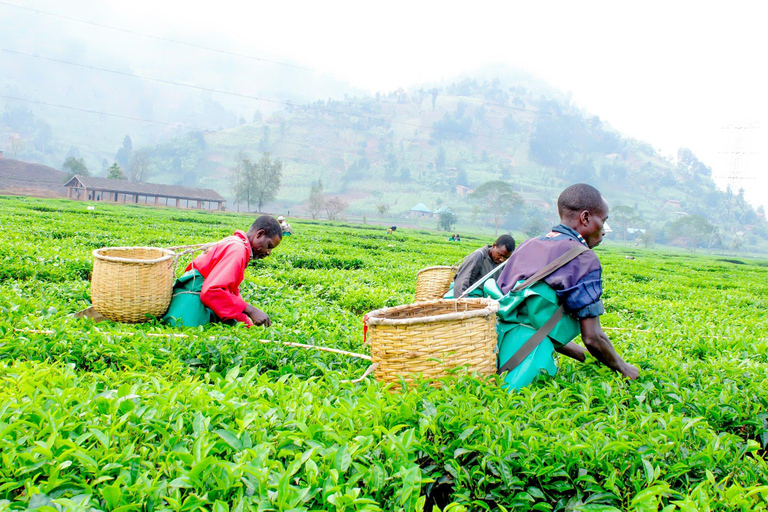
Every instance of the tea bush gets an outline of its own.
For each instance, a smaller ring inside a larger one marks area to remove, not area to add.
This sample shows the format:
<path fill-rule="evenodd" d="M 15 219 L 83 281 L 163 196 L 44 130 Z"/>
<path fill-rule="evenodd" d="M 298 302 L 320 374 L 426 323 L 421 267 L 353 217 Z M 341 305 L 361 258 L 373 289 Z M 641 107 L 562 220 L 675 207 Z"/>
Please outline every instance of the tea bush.
<path fill-rule="evenodd" d="M 634 260 L 627 260 L 621 247 L 597 248 L 604 267 L 606 315 L 601 319 L 621 355 L 641 368 L 641 378 L 630 383 L 592 361 L 585 365 L 561 358 L 559 374 L 512 395 L 501 389 L 497 378 L 481 379 L 458 372 L 436 388 L 422 382 L 410 391 L 369 380 L 350 383 L 365 371 L 367 361 L 274 343 L 293 342 L 362 352 L 362 314 L 372 309 L 411 302 L 419 268 L 452 264 L 487 240 L 474 238 L 452 243 L 441 234 L 401 229 L 387 236 L 384 227 L 290 220 L 295 231 L 267 258 L 248 268 L 241 292 L 273 318 L 270 330 L 216 325 L 198 329 L 166 327 L 156 322 L 130 326 L 73 319 L 71 314 L 89 305 L 92 249 L 107 246 L 151 245 L 163 247 L 208 242 L 248 227 L 252 216 L 99 204 L 91 211 L 81 202 L 0 197 L 0 386 L 0 510 L 455 510 L 765 510 L 768 497 L 768 316 L 768 269 L 763 262 L 633 250 Z"/>

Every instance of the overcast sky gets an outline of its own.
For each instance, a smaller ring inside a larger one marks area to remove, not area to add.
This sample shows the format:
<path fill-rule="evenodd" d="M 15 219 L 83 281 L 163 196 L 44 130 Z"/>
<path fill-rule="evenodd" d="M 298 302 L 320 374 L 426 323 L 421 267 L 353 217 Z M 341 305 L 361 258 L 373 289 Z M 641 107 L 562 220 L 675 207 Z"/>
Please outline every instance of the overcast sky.
<path fill-rule="evenodd" d="M 417 1 L 351 2 L 247 2 L 231 0 L 196 2 L 173 0 L 67 0 L 7 0 L 12 3 L 135 30 L 309 67 L 305 73 L 327 73 L 373 93 L 446 78 L 499 63 L 531 73 L 573 96 L 576 103 L 628 135 L 647 141 L 667 154 L 674 154 L 679 146 L 690 147 L 714 172 L 722 186 L 736 169 L 745 179 L 734 184 L 743 187 L 752 204 L 768 204 L 768 110 L 765 53 L 768 43 L 764 2 L 641 1 L 629 2 L 542 2 L 421 2 Z M 61 20 L 61 30 L 97 34 L 104 45 L 120 40 L 116 47 L 137 70 L 146 56 L 132 51 L 131 37 L 142 46 L 141 38 Z M 0 16 L 17 15 L 13 8 L 0 6 Z M 154 58 L 162 60 L 162 48 Z"/>

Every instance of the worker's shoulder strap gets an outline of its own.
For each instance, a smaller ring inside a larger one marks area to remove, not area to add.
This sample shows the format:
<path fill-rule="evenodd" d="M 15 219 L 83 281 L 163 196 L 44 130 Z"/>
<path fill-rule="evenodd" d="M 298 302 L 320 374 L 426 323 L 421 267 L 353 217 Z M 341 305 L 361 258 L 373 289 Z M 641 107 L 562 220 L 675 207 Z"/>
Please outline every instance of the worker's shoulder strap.
<path fill-rule="evenodd" d="M 589 250 L 587 247 L 580 243 L 576 246 L 575 246 L 559 257 L 554 260 L 520 284 L 515 286 L 512 291 L 519 291 L 529 287 L 548 276 L 584 252 Z"/>
<path fill-rule="evenodd" d="M 549 320 L 536 331 L 529 340 L 525 342 L 521 348 L 498 369 L 498 374 L 514 370 L 544 339 L 554 328 L 564 315 L 564 307 L 560 306 Z"/>
<path fill-rule="evenodd" d="M 554 328 L 564 315 L 564 307 L 560 306 L 548 321 L 543 325 L 522 345 L 518 351 L 499 368 L 498 373 L 508 372 L 514 370 L 545 338 Z M 583 245 L 579 244 L 568 251 L 537 272 L 518 286 L 516 286 L 512 291 L 520 291 L 534 284 L 557 270 L 581 254 L 589 249 Z"/>

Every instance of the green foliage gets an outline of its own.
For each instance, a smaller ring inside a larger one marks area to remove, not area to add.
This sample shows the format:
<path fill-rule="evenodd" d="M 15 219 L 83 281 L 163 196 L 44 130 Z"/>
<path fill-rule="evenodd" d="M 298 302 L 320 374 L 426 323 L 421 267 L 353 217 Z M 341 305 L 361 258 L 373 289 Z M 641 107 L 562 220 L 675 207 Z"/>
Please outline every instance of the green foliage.
<path fill-rule="evenodd" d="M 700 244 L 711 239 L 714 232 L 714 227 L 707 219 L 700 215 L 685 215 L 669 223 L 667 227 L 669 237 L 673 239 L 682 239 L 686 246 L 694 252 Z"/>
<path fill-rule="evenodd" d="M 481 203 L 482 207 L 493 217 L 494 223 L 495 233 L 498 234 L 498 228 L 500 220 L 522 206 L 524 200 L 513 189 L 511 185 L 503 181 L 496 180 L 486 182 L 479 186 L 470 194 L 470 198 Z"/>
<path fill-rule="evenodd" d="M 107 170 L 107 178 L 114 179 L 127 179 L 122 169 L 115 161 Z"/>
<path fill-rule="evenodd" d="M 451 231 L 454 225 L 458 222 L 458 218 L 454 212 L 446 207 L 443 207 L 438 210 L 438 219 L 437 228 L 446 231 Z"/>
<path fill-rule="evenodd" d="M 310 189 L 310 194 L 306 206 L 307 211 L 308 211 L 313 219 L 317 218 L 317 215 L 323 210 L 325 201 L 323 194 L 323 187 L 322 180 L 318 180 L 317 183 L 313 182 Z"/>
<path fill-rule="evenodd" d="M 283 169 L 283 162 L 278 159 L 272 160 L 269 153 L 264 153 L 259 161 L 254 163 L 248 158 L 239 159 L 236 170 L 234 185 L 236 202 L 245 201 L 249 210 L 252 201 L 257 205 L 257 211 L 261 211 L 264 204 L 274 199 L 280 186 Z"/>
<path fill-rule="evenodd" d="M 454 262 L 487 240 L 467 237 L 462 244 L 447 242 L 443 234 L 402 229 L 389 236 L 379 227 L 291 219 L 299 234 L 285 239 L 270 257 L 247 269 L 241 295 L 271 315 L 272 329 L 212 325 L 199 329 L 166 327 L 156 323 L 123 325 L 74 319 L 70 314 L 89 305 L 91 252 L 95 247 L 141 245 L 164 247 L 215 240 L 249 224 L 248 216 L 104 204 L 92 212 L 76 201 L 0 197 L 0 221 L 15 228 L 0 231 L 0 313 L 0 510 L 193 510 L 554 510 L 765 510 L 768 503 L 768 412 L 768 263 L 634 250 L 635 260 L 625 260 L 626 250 L 597 249 L 604 266 L 606 313 L 601 320 L 621 356 L 642 368 L 640 378 L 630 383 L 591 360 L 584 364 L 561 358 L 559 373 L 512 395 L 500 388 L 498 379 L 455 374 L 436 388 L 423 383 L 408 391 L 367 379 L 357 385 L 346 381 L 362 375 L 368 361 L 290 347 L 269 341 L 296 342 L 364 352 L 361 315 L 375 308 L 411 302 L 418 269 Z"/>
<path fill-rule="evenodd" d="M 62 168 L 67 174 L 65 181 L 67 181 L 76 175 L 85 176 L 90 176 L 90 173 L 87 168 L 82 158 L 77 158 L 73 156 L 68 156 L 65 160 L 62 166 Z"/>

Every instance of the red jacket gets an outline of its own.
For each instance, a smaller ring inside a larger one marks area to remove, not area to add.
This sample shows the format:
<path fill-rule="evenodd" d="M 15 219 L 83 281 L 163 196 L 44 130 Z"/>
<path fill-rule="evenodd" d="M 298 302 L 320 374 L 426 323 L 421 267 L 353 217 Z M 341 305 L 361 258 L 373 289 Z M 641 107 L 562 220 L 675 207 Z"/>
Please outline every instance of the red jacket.
<path fill-rule="evenodd" d="M 209 308 L 222 320 L 232 319 L 252 325 L 251 319 L 244 312 L 247 304 L 240 296 L 239 287 L 243 280 L 245 268 L 252 257 L 252 252 L 250 244 L 244 232 L 237 229 L 233 236 L 229 237 L 222 243 L 216 245 L 194 259 L 186 269 L 194 268 L 203 276 L 204 281 L 200 297 L 203 304 Z"/>

